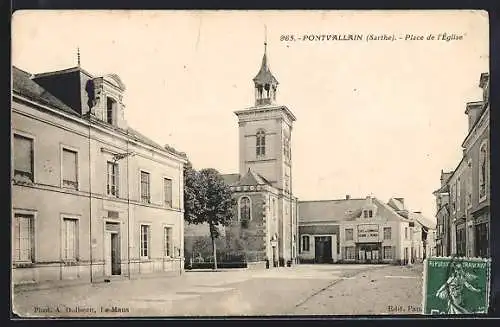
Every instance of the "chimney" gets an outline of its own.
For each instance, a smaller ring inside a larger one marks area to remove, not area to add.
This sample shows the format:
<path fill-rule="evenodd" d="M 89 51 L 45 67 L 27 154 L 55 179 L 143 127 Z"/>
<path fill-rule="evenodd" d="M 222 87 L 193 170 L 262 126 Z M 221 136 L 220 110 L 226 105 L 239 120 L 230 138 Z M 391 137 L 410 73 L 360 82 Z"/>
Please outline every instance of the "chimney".
<path fill-rule="evenodd" d="M 350 195 L 346 195 L 345 198 L 347 200 L 349 200 L 350 199 Z"/>
<path fill-rule="evenodd" d="M 477 101 L 475 102 L 470 102 L 466 104 L 466 108 L 465 112 L 468 116 L 468 131 L 470 131 L 476 122 L 479 118 L 483 107 L 483 102 L 481 101 Z"/>

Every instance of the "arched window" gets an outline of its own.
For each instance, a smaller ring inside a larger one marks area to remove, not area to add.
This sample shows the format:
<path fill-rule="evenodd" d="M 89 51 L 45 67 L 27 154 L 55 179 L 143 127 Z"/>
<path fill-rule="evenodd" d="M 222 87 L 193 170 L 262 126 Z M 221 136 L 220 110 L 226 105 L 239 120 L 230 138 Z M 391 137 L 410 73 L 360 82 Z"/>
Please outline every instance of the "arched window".
<path fill-rule="evenodd" d="M 240 222 L 244 223 L 244 224 L 248 223 L 251 219 L 251 201 L 249 197 L 244 196 L 240 198 L 239 205 L 239 216 Z"/>
<path fill-rule="evenodd" d="M 479 156 L 479 196 L 480 200 L 482 200 L 486 198 L 487 186 L 488 160 L 487 149 L 487 143 L 485 142 L 481 144 Z"/>
<path fill-rule="evenodd" d="M 304 251 L 306 252 L 310 250 L 310 237 L 308 235 L 304 235 L 303 237 L 302 235 L 302 251 Z"/>
<path fill-rule="evenodd" d="M 265 133 L 263 130 L 259 130 L 256 135 L 256 155 L 259 156 L 264 156 L 265 154 L 265 148 L 266 144 Z"/>

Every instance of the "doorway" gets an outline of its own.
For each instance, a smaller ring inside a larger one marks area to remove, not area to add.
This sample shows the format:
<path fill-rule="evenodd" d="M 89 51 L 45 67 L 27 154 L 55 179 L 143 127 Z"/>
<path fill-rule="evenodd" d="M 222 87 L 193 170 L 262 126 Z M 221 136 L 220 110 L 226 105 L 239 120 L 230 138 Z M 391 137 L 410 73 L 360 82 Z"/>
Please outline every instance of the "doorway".
<path fill-rule="evenodd" d="M 331 236 L 315 236 L 315 262 L 318 263 L 332 263 L 333 260 L 332 255 L 332 245 Z"/>
<path fill-rule="evenodd" d="M 106 228 L 104 238 L 104 272 L 105 276 L 121 275 L 121 250 L 120 242 L 119 225 L 117 224 L 106 223 Z"/>
<path fill-rule="evenodd" d="M 377 263 L 380 259 L 380 244 L 378 243 L 363 243 L 358 245 L 359 252 L 358 262 L 365 263 Z"/>

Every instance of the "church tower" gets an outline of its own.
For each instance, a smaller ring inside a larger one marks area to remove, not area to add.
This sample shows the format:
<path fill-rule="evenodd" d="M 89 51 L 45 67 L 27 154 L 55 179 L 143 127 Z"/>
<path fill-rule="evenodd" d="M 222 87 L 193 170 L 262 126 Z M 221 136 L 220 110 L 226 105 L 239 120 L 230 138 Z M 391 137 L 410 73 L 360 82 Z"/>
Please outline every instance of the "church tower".
<path fill-rule="evenodd" d="M 260 69 L 253 80 L 255 92 L 255 102 L 254 106 L 235 112 L 239 121 L 239 166 L 240 174 L 244 174 L 250 169 L 262 176 L 274 187 L 290 195 L 292 194 L 291 175 L 292 167 L 291 136 L 293 123 L 296 119 L 292 112 L 285 106 L 276 103 L 279 82 L 269 69 L 266 41 L 264 45 L 264 52 Z"/>
<path fill-rule="evenodd" d="M 246 176 L 256 176 L 270 186 L 265 193 L 261 193 L 264 203 L 260 210 L 264 210 L 263 226 L 265 226 L 265 247 L 268 259 L 276 265 L 284 266 L 287 262 L 292 262 L 297 256 L 298 245 L 297 200 L 292 191 L 292 162 L 291 139 L 293 124 L 296 118 L 287 107 L 276 102 L 279 82 L 269 68 L 267 49 L 267 42 L 264 42 L 264 52 L 260 68 L 253 80 L 255 96 L 255 102 L 253 106 L 235 112 L 239 125 L 239 173 L 242 178 L 239 184 L 245 184 Z"/>

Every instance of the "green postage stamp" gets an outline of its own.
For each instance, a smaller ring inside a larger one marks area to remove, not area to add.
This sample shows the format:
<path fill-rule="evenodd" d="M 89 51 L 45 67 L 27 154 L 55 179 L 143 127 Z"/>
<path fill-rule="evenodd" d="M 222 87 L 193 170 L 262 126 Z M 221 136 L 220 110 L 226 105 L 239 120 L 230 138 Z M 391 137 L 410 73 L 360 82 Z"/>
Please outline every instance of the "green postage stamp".
<path fill-rule="evenodd" d="M 428 315 L 441 314 L 475 314 L 488 312 L 490 289 L 490 275 L 491 259 L 473 258 L 441 257 L 432 257 L 427 259 L 424 264 L 423 295 L 423 313 Z"/>

